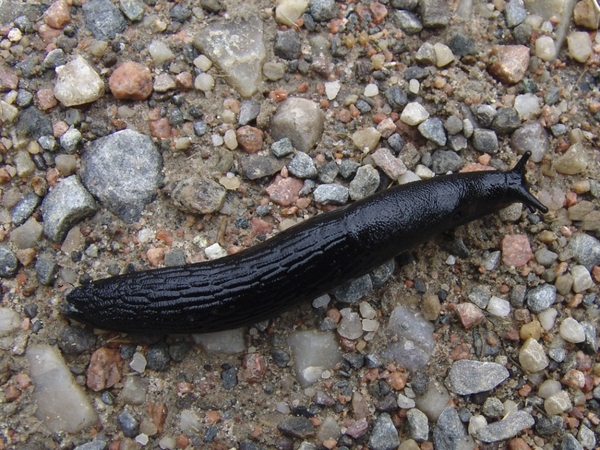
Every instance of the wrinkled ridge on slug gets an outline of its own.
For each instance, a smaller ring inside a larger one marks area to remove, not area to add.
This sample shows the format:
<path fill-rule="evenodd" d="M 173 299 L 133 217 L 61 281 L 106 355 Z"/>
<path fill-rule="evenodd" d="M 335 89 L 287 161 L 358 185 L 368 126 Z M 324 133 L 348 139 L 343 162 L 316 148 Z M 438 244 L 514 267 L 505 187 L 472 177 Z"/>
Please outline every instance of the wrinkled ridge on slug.
<path fill-rule="evenodd" d="M 339 209 L 318 215 L 280 233 L 268 240 L 236 254 L 208 262 L 136 272 L 99 280 L 73 289 L 67 296 L 67 304 L 63 309 L 64 315 L 98 328 L 132 333 L 196 333 L 211 332 L 251 325 L 273 317 L 304 301 L 311 300 L 350 280 L 360 277 L 399 254 L 426 241 L 435 235 L 497 211 L 515 202 L 522 202 L 531 209 L 547 212 L 547 208 L 530 193 L 525 182 L 525 165 L 531 153 L 527 152 L 509 172 L 475 172 L 446 175 L 393 187 Z"/>

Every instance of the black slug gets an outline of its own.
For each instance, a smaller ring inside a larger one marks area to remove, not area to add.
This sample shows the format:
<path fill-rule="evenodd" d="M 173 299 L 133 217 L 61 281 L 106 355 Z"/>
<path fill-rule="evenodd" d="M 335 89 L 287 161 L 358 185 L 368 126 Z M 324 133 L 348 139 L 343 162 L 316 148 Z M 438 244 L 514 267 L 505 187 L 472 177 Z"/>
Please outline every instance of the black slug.
<path fill-rule="evenodd" d="M 291 228 L 260 244 L 236 254 L 212 261 L 176 267 L 142 271 L 99 280 L 76 288 L 67 295 L 66 315 L 98 328 L 132 333 L 200 333 L 217 331 L 250 325 L 276 316 L 301 302 L 314 299 L 341 284 L 365 274 L 402 252 L 420 244 L 437 234 L 482 217 L 516 202 L 522 202 L 531 209 L 547 212 L 547 208 L 528 191 L 525 181 L 525 166 L 530 155 L 528 151 L 511 171 L 505 172 L 491 171 L 453 174 L 393 187 L 342 208 L 316 216 Z"/>

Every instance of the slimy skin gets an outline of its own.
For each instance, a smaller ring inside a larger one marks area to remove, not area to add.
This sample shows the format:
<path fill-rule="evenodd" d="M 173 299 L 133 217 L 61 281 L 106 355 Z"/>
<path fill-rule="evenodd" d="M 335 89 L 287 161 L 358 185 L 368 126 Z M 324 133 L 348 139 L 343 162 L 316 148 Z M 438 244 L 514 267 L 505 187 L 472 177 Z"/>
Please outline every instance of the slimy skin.
<path fill-rule="evenodd" d="M 219 331 L 250 325 L 274 317 L 303 302 L 312 300 L 342 284 L 365 274 L 399 254 L 416 246 L 443 232 L 498 211 L 516 202 L 522 202 L 531 209 L 547 212 L 547 208 L 529 192 L 525 183 L 525 165 L 530 155 L 528 151 L 511 171 L 505 172 L 490 171 L 453 174 L 393 187 L 339 209 L 318 215 L 242 252 L 213 261 L 125 274 L 96 281 L 76 288 L 67 295 L 68 304 L 63 313 L 69 317 L 102 329 L 133 333 L 199 333 Z"/>

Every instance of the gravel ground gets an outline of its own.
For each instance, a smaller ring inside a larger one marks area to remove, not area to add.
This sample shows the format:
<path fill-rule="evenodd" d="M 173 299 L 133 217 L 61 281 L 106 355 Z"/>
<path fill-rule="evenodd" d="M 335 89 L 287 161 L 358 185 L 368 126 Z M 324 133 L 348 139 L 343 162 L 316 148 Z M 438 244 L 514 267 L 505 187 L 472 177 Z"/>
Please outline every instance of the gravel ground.
<path fill-rule="evenodd" d="M 155 0 L 20 3 L 0 0 L 0 278 L 0 449 L 265 448 L 475 449 L 596 449 L 600 420 L 597 285 L 600 281 L 600 173 L 596 148 L 600 107 L 597 85 L 600 48 L 596 0 L 572 1 L 387 0 L 362 2 L 283 0 L 279 3 L 208 0 L 174 3 Z M 72 286 L 124 272 L 203 261 L 239 251 L 311 217 L 392 185 L 452 172 L 510 168 L 527 149 L 533 152 L 527 176 L 534 193 L 551 210 L 544 215 L 516 205 L 433 240 L 353 284 L 253 327 L 214 335 L 132 336 L 89 329 L 66 319 L 58 312 Z"/>

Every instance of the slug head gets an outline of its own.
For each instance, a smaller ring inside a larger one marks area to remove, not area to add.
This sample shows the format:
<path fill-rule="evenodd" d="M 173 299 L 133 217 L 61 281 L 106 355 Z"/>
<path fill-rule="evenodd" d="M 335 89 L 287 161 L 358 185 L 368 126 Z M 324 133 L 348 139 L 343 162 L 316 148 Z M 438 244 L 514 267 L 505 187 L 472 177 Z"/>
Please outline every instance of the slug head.
<path fill-rule="evenodd" d="M 533 213 L 536 209 L 543 213 L 548 213 L 548 208 L 540 202 L 537 198 L 533 196 L 529 190 L 525 179 L 526 171 L 526 164 L 531 155 L 531 151 L 526 151 L 522 157 L 517 163 L 513 169 L 505 173 L 506 179 L 507 196 L 513 197 L 527 206 Z"/>

